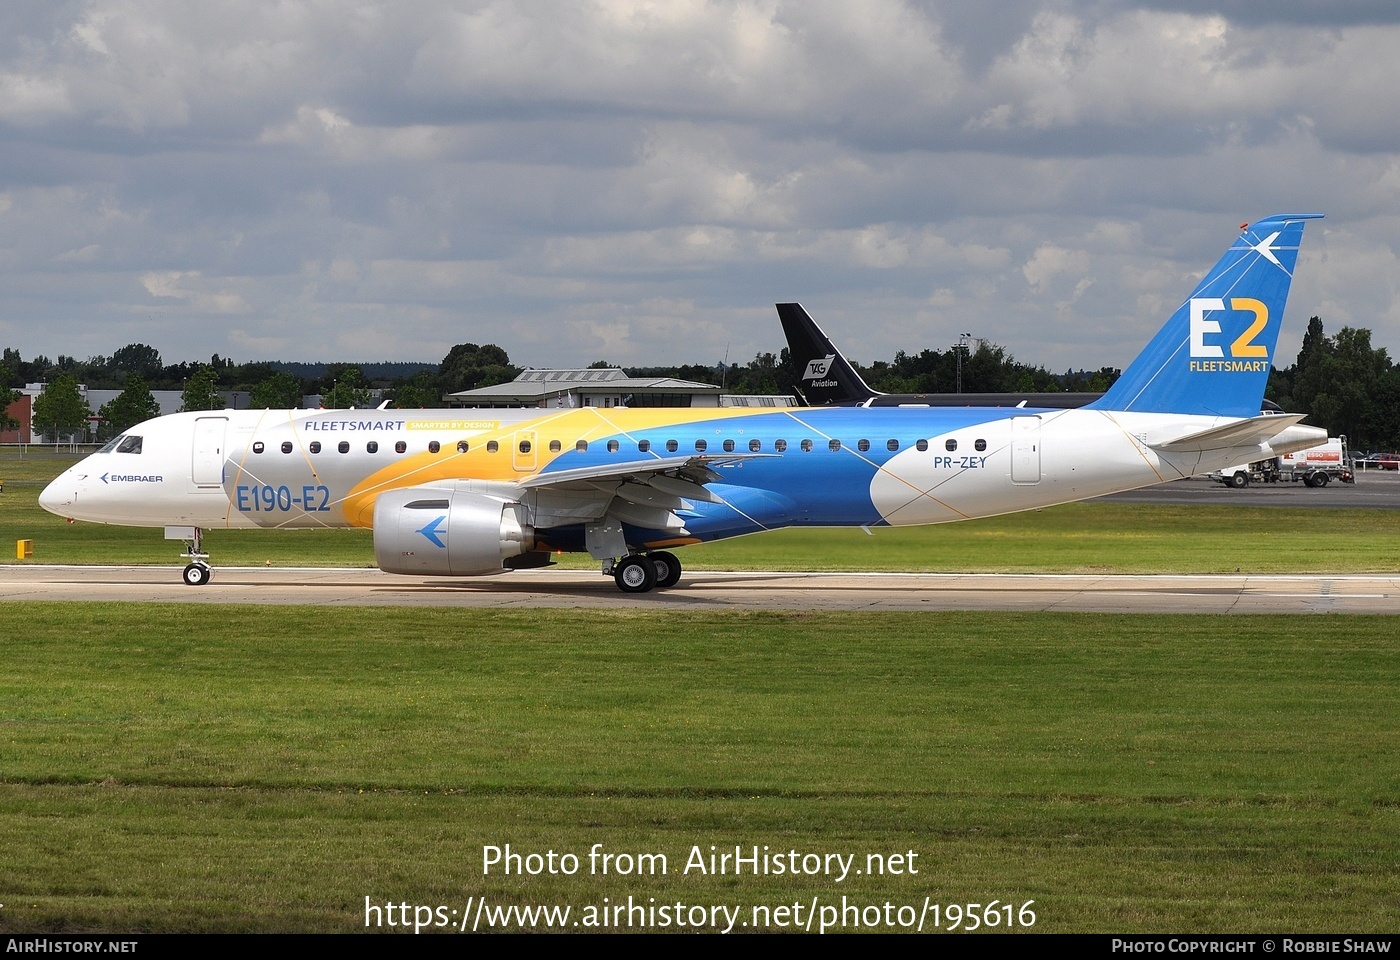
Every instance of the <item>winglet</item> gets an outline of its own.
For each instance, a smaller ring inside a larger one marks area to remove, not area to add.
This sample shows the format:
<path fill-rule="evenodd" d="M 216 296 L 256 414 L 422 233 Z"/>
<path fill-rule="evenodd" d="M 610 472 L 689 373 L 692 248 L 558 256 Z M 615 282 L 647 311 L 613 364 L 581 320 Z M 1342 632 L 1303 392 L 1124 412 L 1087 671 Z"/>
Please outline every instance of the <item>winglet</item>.
<path fill-rule="evenodd" d="M 1273 216 L 1246 226 L 1233 244 L 1103 398 L 1088 405 L 1092 409 L 1250 417 L 1259 413 L 1306 220 L 1319 219 L 1322 214 L 1287 214 Z"/>

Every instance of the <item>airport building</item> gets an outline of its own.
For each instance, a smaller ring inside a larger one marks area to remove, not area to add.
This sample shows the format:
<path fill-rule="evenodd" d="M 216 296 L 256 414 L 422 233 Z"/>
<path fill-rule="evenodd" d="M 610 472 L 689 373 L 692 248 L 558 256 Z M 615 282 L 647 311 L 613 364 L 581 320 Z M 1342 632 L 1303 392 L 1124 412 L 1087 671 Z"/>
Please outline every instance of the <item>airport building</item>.
<path fill-rule="evenodd" d="M 444 398 L 450 407 L 481 408 L 556 408 L 579 407 L 615 408 L 748 407 L 778 407 L 795 405 L 793 396 L 745 396 L 724 394 L 719 386 L 667 377 L 645 378 L 630 377 L 622 368 L 546 369 L 527 368 L 511 382 L 449 394 Z"/>

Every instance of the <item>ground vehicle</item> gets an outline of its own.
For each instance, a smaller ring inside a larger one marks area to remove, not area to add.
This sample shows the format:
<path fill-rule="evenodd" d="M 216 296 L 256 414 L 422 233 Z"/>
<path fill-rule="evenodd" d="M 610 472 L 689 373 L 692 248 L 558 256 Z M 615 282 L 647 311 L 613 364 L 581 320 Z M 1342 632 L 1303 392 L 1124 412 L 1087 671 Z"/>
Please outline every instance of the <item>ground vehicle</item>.
<path fill-rule="evenodd" d="M 1275 458 L 1226 468 L 1209 474 L 1210 478 L 1231 487 L 1241 488 L 1252 482 L 1295 482 L 1300 480 L 1310 487 L 1324 487 L 1331 481 L 1354 482 L 1354 470 L 1346 443 L 1346 436 L 1327 439 L 1326 443 Z"/>
<path fill-rule="evenodd" d="M 1246 487 L 1249 483 L 1264 482 L 1273 483 L 1279 480 L 1278 457 L 1234 466 L 1210 473 L 1209 478 L 1236 489 Z"/>
<path fill-rule="evenodd" d="M 1345 436 L 1330 438 L 1325 444 L 1278 457 L 1279 480 L 1302 481 L 1309 487 L 1322 487 L 1332 480 L 1344 482 L 1354 482 L 1354 473 Z"/>

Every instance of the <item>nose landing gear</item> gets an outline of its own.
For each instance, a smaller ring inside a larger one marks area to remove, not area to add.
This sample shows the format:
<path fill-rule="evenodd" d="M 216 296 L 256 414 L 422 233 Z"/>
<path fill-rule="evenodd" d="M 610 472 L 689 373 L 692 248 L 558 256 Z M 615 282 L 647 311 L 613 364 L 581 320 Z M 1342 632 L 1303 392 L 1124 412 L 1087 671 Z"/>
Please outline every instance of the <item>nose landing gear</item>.
<path fill-rule="evenodd" d="M 212 568 L 208 561 L 209 555 L 202 551 L 202 528 L 183 526 L 167 526 L 165 530 L 165 538 L 183 540 L 187 551 L 180 556 L 190 561 L 183 570 L 182 577 L 185 584 L 192 586 L 202 586 L 208 583 L 212 577 Z"/>

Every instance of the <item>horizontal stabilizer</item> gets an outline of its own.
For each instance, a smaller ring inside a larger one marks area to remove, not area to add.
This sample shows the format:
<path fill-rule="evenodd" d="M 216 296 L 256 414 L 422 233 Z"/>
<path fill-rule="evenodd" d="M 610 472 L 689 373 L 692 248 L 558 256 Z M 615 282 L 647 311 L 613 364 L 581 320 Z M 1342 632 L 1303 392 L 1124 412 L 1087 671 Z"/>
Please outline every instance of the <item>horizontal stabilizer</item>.
<path fill-rule="evenodd" d="M 1223 426 L 1189 434 L 1164 441 L 1148 441 L 1148 445 L 1157 450 L 1170 453 L 1203 452 L 1261 444 L 1305 418 L 1305 414 L 1286 414 L 1282 415 L 1263 415 L 1230 423 Z"/>

